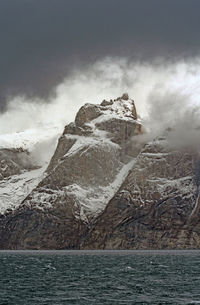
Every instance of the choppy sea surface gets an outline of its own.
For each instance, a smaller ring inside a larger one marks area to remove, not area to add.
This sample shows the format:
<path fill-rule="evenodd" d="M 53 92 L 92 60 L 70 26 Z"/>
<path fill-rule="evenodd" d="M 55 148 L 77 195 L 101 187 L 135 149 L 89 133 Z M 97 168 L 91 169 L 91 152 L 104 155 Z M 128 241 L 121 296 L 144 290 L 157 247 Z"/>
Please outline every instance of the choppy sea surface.
<path fill-rule="evenodd" d="M 177 251 L 172 251 L 0 251 L 0 304 L 19 305 L 51 304 L 55 305 L 62 304 L 113 304 L 196 304 L 200 304 L 200 251 Z"/>

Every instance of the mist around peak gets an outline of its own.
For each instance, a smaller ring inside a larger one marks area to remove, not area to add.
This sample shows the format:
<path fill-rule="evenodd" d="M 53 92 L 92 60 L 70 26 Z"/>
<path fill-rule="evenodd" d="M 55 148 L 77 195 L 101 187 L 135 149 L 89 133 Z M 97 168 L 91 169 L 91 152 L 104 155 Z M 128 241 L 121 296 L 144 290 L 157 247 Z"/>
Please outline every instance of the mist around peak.
<path fill-rule="evenodd" d="M 100 104 L 104 99 L 108 100 L 121 96 L 124 92 L 128 92 L 129 96 L 134 100 L 138 115 L 142 120 L 145 133 L 140 140 L 145 141 L 150 140 L 163 133 L 167 128 L 173 128 L 175 131 L 169 134 L 169 139 L 172 146 L 196 145 L 199 140 L 198 120 L 199 114 L 199 101 L 200 89 L 199 84 L 200 62 L 198 58 L 186 61 L 182 60 L 171 63 L 167 63 L 160 58 L 150 64 L 139 61 L 131 61 L 123 57 L 107 57 L 86 67 L 75 70 L 65 78 L 65 80 L 53 89 L 53 94 L 47 99 L 29 99 L 25 96 L 16 96 L 10 100 L 7 106 L 7 110 L 0 114 L 0 142 L 2 142 L 2 136 L 6 134 L 7 142 L 13 140 L 12 134 L 24 132 L 31 137 L 32 130 L 36 131 L 34 138 L 38 136 L 37 147 L 39 147 L 40 137 L 44 129 L 50 128 L 49 133 L 44 141 L 52 143 L 52 139 L 57 139 L 62 132 L 65 125 L 74 120 L 76 114 L 81 106 L 87 103 Z M 42 157 L 38 149 L 34 150 Z"/>

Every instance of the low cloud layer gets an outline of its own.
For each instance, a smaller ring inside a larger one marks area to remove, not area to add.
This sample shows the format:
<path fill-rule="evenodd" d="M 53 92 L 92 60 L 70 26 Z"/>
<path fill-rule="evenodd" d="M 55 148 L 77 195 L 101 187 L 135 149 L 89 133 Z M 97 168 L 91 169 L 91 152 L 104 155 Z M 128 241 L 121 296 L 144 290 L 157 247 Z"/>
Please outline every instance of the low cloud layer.
<path fill-rule="evenodd" d="M 143 122 L 146 132 L 140 139 L 141 142 L 152 140 L 159 136 L 166 136 L 169 148 L 174 149 L 181 149 L 188 148 L 192 150 L 200 150 L 200 109 L 199 104 L 193 101 L 191 101 L 191 97 L 189 93 L 187 95 L 174 91 L 169 90 L 166 94 L 165 90 L 163 93 L 159 92 L 152 92 L 149 97 L 148 110 L 148 114 Z"/>
<path fill-rule="evenodd" d="M 148 139 L 152 139 L 161 134 L 168 128 L 175 128 L 173 133 L 169 134 L 171 146 L 176 145 L 183 146 L 187 143 L 194 144 L 199 140 L 199 104 L 200 88 L 199 84 L 200 62 L 198 58 L 193 61 L 178 61 L 172 64 L 164 65 L 159 60 L 155 63 L 149 64 L 138 62 L 131 62 L 125 58 L 107 58 L 85 68 L 75 71 L 60 84 L 56 87 L 52 96 L 48 103 L 42 99 L 27 99 L 26 97 L 18 96 L 10 100 L 6 111 L 0 115 L 0 142 L 3 134 L 19 133 L 24 131 L 34 133 L 34 138 L 38 135 L 39 143 L 42 139 L 42 133 L 45 129 L 44 138 L 44 145 L 34 148 L 36 152 L 48 146 L 48 140 L 53 148 L 52 142 L 63 130 L 64 126 L 75 118 L 75 114 L 84 103 L 99 103 L 104 99 L 116 98 L 126 91 L 135 101 L 137 110 L 143 121 L 147 134 Z"/>
<path fill-rule="evenodd" d="M 51 100 L 54 89 L 63 81 L 65 77 L 70 77 L 73 71 L 77 71 L 87 69 L 89 65 L 94 65 L 96 61 L 101 60 L 106 57 L 125 57 L 131 62 L 143 61 L 148 64 L 160 58 L 163 64 L 174 63 L 182 59 L 192 59 L 200 54 L 200 43 L 199 36 L 200 20 L 199 16 L 200 6 L 200 0 L 169 0 L 165 1 L 155 0 L 100 0 L 86 0 L 82 1 L 76 0 L 44 0 L 40 1 L 30 0 L 0 0 L 0 35 L 1 39 L 0 62 L 1 71 L 0 76 L 0 111 L 6 111 L 8 101 L 14 97 L 24 95 L 27 101 L 43 99 L 47 103 Z M 16 108 L 21 106 L 16 99 Z"/>

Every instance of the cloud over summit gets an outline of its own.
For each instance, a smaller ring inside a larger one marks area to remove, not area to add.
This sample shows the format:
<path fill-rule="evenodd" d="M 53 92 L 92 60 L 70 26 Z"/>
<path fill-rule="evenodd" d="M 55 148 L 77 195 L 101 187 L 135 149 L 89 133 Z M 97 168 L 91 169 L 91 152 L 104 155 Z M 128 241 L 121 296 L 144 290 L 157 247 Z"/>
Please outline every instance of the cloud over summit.
<path fill-rule="evenodd" d="M 170 0 L 166 1 L 154 0 L 123 0 L 83 0 L 45 0 L 41 1 L 29 0 L 1 0 L 0 5 L 0 35 L 1 39 L 0 62 L 1 71 L 0 76 L 0 109 L 5 110 L 7 101 L 12 97 L 18 95 L 43 98 L 46 102 L 56 86 L 74 70 L 83 69 L 108 56 L 113 57 L 125 57 L 132 62 L 150 62 L 161 57 L 161 61 L 175 61 L 181 58 L 192 58 L 200 54 L 200 44 L 198 32 L 200 25 L 200 2 L 196 0 Z"/>

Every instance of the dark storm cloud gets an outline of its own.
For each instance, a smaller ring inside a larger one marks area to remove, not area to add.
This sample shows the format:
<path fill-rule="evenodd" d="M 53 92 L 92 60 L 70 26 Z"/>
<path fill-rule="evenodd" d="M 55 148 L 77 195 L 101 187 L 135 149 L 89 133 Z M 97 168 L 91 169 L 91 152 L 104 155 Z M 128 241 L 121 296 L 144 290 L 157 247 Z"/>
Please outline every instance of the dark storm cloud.
<path fill-rule="evenodd" d="M 162 57 L 166 60 L 175 60 L 180 57 L 192 57 L 200 54 L 200 41 L 199 37 L 200 21 L 200 0 L 194 0 L 75 0 L 0 0 L 0 107 L 4 110 L 8 97 L 18 94 L 24 94 L 28 96 L 48 97 L 53 87 L 62 81 L 63 77 L 67 75 L 73 68 L 83 67 L 105 56 L 125 56 L 133 60 L 142 60 L 151 61 L 157 57 Z"/>

